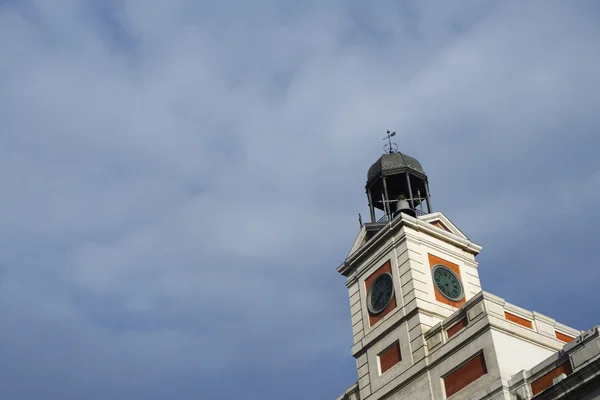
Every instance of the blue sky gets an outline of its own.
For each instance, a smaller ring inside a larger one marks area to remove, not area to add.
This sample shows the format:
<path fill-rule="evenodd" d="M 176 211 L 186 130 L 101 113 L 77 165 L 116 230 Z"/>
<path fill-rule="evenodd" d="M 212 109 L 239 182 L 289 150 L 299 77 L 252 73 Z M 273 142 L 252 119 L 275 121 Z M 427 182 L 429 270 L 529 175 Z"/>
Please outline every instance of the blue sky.
<path fill-rule="evenodd" d="M 234 1 L 148 0 L 142 1 L 0 0 L 0 321 L 0 399 L 234 399 L 334 399 L 356 380 L 345 279 L 335 273 L 358 232 L 357 213 L 368 215 L 364 187 L 367 169 L 381 154 L 385 130 L 397 130 L 399 149 L 420 160 L 431 181 L 432 203 L 484 249 L 478 258 L 483 289 L 525 308 L 537 311 L 582 330 L 600 323 L 596 291 L 600 276 L 597 259 L 600 190 L 599 135 L 600 7 L 596 1 L 375 1 Z"/>

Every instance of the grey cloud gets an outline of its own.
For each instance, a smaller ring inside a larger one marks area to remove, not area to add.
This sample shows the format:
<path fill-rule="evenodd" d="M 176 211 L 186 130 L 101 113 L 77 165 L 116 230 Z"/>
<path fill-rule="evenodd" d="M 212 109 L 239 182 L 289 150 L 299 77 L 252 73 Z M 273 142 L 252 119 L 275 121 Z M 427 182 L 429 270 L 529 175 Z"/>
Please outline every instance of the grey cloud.
<path fill-rule="evenodd" d="M 401 150 L 420 159 L 431 179 L 434 207 L 445 212 L 473 240 L 484 245 L 480 271 L 484 289 L 583 329 L 593 324 L 598 308 L 592 305 L 594 249 L 599 168 L 596 159 L 598 116 L 597 6 L 593 3 L 460 2 L 432 8 L 423 2 L 380 2 L 367 8 L 358 2 L 257 3 L 169 1 L 64 2 L 0 2 L 0 178 L 3 206 L 0 210 L 0 312 L 6 329 L 0 330 L 0 352 L 8 385 L 0 385 L 1 396 L 19 399 L 44 397 L 68 398 L 196 398 L 204 389 L 206 398 L 234 398 L 241 391 L 230 383 L 237 380 L 257 398 L 304 398 L 305 393 L 286 391 L 304 385 L 322 388 L 322 398 L 334 398 L 352 382 L 354 365 L 349 352 L 351 336 L 346 289 L 334 270 L 349 249 L 358 229 L 357 213 L 367 211 L 363 187 L 368 166 L 380 155 L 384 130 L 395 129 Z M 588 311 L 574 313 L 555 302 L 557 293 Z M 528 279 L 512 281 L 517 269 Z"/>

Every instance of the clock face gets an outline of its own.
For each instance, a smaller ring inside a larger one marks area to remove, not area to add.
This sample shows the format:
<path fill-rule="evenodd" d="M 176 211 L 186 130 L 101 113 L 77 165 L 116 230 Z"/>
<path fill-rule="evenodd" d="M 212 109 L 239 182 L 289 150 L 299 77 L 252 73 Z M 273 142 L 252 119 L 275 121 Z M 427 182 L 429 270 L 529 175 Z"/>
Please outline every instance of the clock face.
<path fill-rule="evenodd" d="M 459 301 L 464 297 L 464 293 L 462 284 L 456 273 L 449 268 L 443 265 L 435 265 L 432 272 L 434 283 L 437 289 L 448 299 L 454 301 Z"/>
<path fill-rule="evenodd" d="M 370 286 L 367 295 L 367 301 L 368 309 L 371 314 L 378 314 L 384 311 L 390 302 L 394 294 L 393 279 L 389 273 L 383 273 L 376 278 Z"/>

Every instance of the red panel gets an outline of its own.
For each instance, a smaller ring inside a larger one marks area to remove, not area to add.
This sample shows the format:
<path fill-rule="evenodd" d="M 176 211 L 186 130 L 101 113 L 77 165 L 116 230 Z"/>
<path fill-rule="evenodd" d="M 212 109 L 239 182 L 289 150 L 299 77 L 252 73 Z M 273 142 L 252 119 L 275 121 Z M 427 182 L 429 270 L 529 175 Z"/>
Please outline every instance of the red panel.
<path fill-rule="evenodd" d="M 391 265 L 390 261 L 387 261 L 370 276 L 365 280 L 365 286 L 367 294 L 370 286 L 373 282 L 380 274 L 385 273 L 391 273 Z M 396 308 L 396 300 L 393 296 L 390 302 L 384 311 L 376 315 L 369 314 L 369 325 L 372 326 L 390 312 Z"/>
<path fill-rule="evenodd" d="M 483 354 L 482 353 L 467 362 L 443 379 L 447 397 L 451 396 L 465 387 L 469 384 L 487 373 L 485 361 Z"/>
<path fill-rule="evenodd" d="M 447 330 L 447 337 L 450 338 L 463 328 L 467 326 L 467 320 L 468 319 L 464 318 L 458 322 L 448 329 Z"/>
<path fill-rule="evenodd" d="M 555 331 L 556 338 L 562 341 L 567 343 L 573 340 L 574 338 L 564 334 L 557 331 Z"/>
<path fill-rule="evenodd" d="M 401 356 L 399 342 L 396 342 L 395 344 L 383 352 L 379 357 L 380 366 L 382 374 L 388 370 L 393 366 L 401 361 Z"/>
<path fill-rule="evenodd" d="M 533 328 L 532 323 L 532 322 L 526 319 L 510 313 L 506 312 L 505 311 L 505 315 L 506 319 L 513 322 L 531 329 Z"/>
<path fill-rule="evenodd" d="M 569 361 L 567 361 L 558 367 L 539 378 L 535 381 L 531 383 L 532 392 L 534 396 L 548 388 L 553 386 L 553 379 L 559 376 L 564 372 L 567 376 L 572 373 L 572 369 Z"/>
<path fill-rule="evenodd" d="M 433 225 L 440 228 L 445 230 L 449 232 L 450 232 L 450 228 L 449 230 L 442 222 L 438 220 L 439 221 L 436 221 L 432 222 Z"/>

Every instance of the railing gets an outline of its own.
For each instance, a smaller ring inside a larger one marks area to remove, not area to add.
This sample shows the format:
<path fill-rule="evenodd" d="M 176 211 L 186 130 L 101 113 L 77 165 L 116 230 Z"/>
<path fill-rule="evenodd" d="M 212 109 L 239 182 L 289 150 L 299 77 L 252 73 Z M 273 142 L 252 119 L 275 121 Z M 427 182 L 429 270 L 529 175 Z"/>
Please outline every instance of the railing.
<path fill-rule="evenodd" d="M 387 222 L 389 221 L 388 216 L 388 214 L 384 214 L 382 217 L 377 220 L 377 222 Z M 426 214 L 425 212 L 420 210 L 421 209 L 415 209 L 416 216 L 421 216 Z M 395 214 L 394 217 L 391 219 L 395 218 Z"/>

